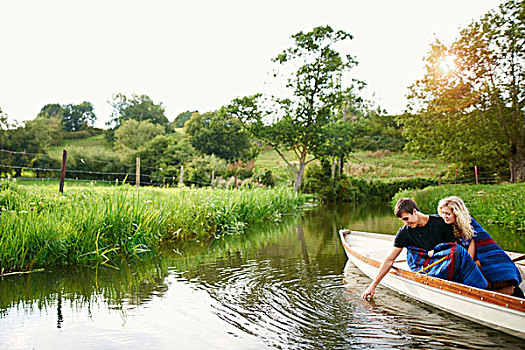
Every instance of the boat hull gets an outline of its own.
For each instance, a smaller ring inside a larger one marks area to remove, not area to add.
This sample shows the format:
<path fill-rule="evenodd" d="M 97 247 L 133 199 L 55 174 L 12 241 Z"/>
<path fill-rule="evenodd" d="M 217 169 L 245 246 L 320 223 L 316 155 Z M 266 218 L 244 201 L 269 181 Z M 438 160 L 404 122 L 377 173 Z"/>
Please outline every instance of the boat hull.
<path fill-rule="evenodd" d="M 525 306 L 523 300 L 493 292 L 487 291 L 440 279 L 407 271 L 405 262 L 405 268 L 395 267 L 382 279 L 381 284 L 404 295 L 459 316 L 521 338 L 525 340 Z M 383 256 L 392 247 L 390 242 L 378 241 L 375 233 L 368 239 L 375 249 L 370 255 L 363 248 L 366 244 L 366 237 L 362 237 L 364 233 L 358 233 L 360 242 L 356 247 L 352 246 L 351 234 L 346 229 L 340 232 L 342 242 L 348 257 L 356 267 L 373 280 L 377 274 L 380 264 L 379 253 L 384 246 Z"/>

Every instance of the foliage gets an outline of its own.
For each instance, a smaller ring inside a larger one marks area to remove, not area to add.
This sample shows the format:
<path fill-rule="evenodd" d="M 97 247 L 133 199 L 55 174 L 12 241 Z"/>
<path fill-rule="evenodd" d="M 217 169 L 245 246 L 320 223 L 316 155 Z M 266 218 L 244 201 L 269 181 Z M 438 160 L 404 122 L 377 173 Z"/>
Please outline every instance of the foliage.
<path fill-rule="evenodd" d="M 89 102 L 85 101 L 78 105 L 70 104 L 62 108 L 64 109 L 62 123 L 64 130 L 69 131 L 77 131 L 89 126 L 93 124 L 96 119 L 96 116 L 93 110 L 93 105 Z"/>
<path fill-rule="evenodd" d="M 194 111 L 189 111 L 183 112 L 178 115 L 177 116 L 170 125 L 173 129 L 176 128 L 180 128 L 184 127 L 185 123 L 191 118 L 194 113 L 198 113 L 197 109 Z"/>
<path fill-rule="evenodd" d="M 138 121 L 131 119 L 123 122 L 115 131 L 115 149 L 122 154 L 123 157 L 128 156 L 138 149 L 140 146 L 153 139 L 158 135 L 161 135 L 165 133 L 165 128 L 160 125 L 156 125 L 147 120 Z"/>
<path fill-rule="evenodd" d="M 97 262 L 105 263 L 116 257 L 133 257 L 147 250 L 159 251 L 163 242 L 171 240 L 211 239 L 222 234 L 242 233 L 247 225 L 276 217 L 296 209 L 304 203 L 305 198 L 285 189 L 273 190 L 261 189 L 241 190 L 197 190 L 185 188 L 167 189 L 154 189 L 142 188 L 138 191 L 130 186 L 116 187 L 106 187 L 78 186 L 66 187 L 66 195 L 57 195 L 55 185 L 51 187 L 42 185 L 21 186 L 12 182 L 0 181 L 0 188 L 0 264 L 3 272 L 23 270 L 52 265 L 70 265 Z"/>
<path fill-rule="evenodd" d="M 2 153 L 2 165 L 13 166 L 15 173 L 15 177 L 21 176 L 22 168 L 20 167 L 32 167 L 32 166 L 37 154 L 43 154 L 44 151 L 40 144 L 36 141 L 35 137 L 31 130 L 25 127 L 18 127 L 14 129 L 9 129 L 4 132 L 4 142 L 1 147 L 15 152 L 7 153 Z M 0 168 L 0 172 L 2 171 L 7 173 L 8 169 L 4 168 Z"/>
<path fill-rule="evenodd" d="M 1 106 L 0 108 L 0 145 L 2 145 L 2 148 L 6 147 L 7 141 L 7 135 L 6 131 L 9 127 L 7 116 L 2 110 Z"/>
<path fill-rule="evenodd" d="M 249 135 L 242 130 L 242 124 L 237 118 L 233 118 L 226 113 L 225 109 L 220 109 L 219 111 L 203 113 L 205 114 L 194 113 L 185 125 L 185 133 L 187 134 L 192 145 L 203 154 L 216 156 L 229 161 L 241 159 L 246 160 L 253 159 L 257 154 L 250 141 Z"/>
<path fill-rule="evenodd" d="M 396 116 L 387 115 L 377 111 L 371 110 L 362 116 L 358 117 L 354 123 L 355 135 L 352 146 L 354 150 L 358 150 L 375 151 L 387 149 L 391 151 L 401 151 L 404 147 L 406 143 L 406 139 L 402 135 L 402 127 L 396 123 Z"/>
<path fill-rule="evenodd" d="M 525 183 L 516 183 L 514 184 L 486 185 L 457 185 L 435 186 L 430 187 L 420 190 L 406 190 L 396 194 L 392 201 L 393 205 L 399 198 L 408 197 L 414 199 L 422 212 L 431 213 L 436 213 L 438 204 L 441 199 L 453 195 L 462 198 L 472 215 L 477 219 L 490 223 L 501 224 L 515 227 L 521 230 L 525 230 Z"/>
<path fill-rule="evenodd" d="M 226 166 L 226 176 L 233 176 L 239 179 L 244 179 L 252 177 L 254 171 L 255 165 L 255 161 L 243 162 L 239 160 Z"/>
<path fill-rule="evenodd" d="M 55 104 L 48 104 L 43 107 L 38 114 L 36 119 L 47 119 L 51 120 L 56 119 L 60 120 L 62 128 L 66 131 L 77 131 L 92 126 L 96 119 L 96 116 L 93 110 L 94 109 L 92 103 L 85 101 L 78 105 L 72 104 L 65 105 Z"/>
<path fill-rule="evenodd" d="M 140 95 L 133 94 L 131 98 L 128 97 L 120 93 L 117 94 L 113 95 L 112 100 L 109 102 L 113 108 L 111 119 L 108 125 L 112 124 L 116 127 L 118 127 L 128 120 L 143 121 L 148 121 L 153 124 L 168 127 L 169 122 L 165 115 L 165 110 L 162 103 L 155 104 L 148 95 Z"/>
<path fill-rule="evenodd" d="M 56 104 L 47 104 L 43 107 L 41 109 L 37 116 L 38 119 L 38 117 L 45 118 L 58 118 L 61 120 L 63 117 L 64 112 L 64 108 L 60 104 L 54 103 Z"/>
<path fill-rule="evenodd" d="M 353 37 L 344 31 L 335 31 L 329 26 L 315 28 L 307 33 L 300 32 L 292 36 L 295 44 L 277 56 L 274 61 L 281 65 L 284 71 L 290 71 L 286 86 L 292 98 L 277 98 L 265 105 L 265 100 L 259 95 L 235 99 L 230 106 L 230 112 L 242 120 L 247 130 L 255 137 L 265 141 L 275 149 L 296 175 L 294 186 L 296 191 L 300 188 L 305 167 L 313 159 L 308 159 L 309 154 L 317 157 L 326 155 L 336 137 L 331 137 L 327 132 L 336 117 L 336 110 L 348 96 L 353 95 L 355 86 L 343 87 L 344 75 L 357 63 L 351 55 L 342 54 L 335 49 Z M 284 157 L 287 150 L 292 150 L 298 162 L 297 166 Z M 359 81 L 356 86 L 363 86 Z"/>
<path fill-rule="evenodd" d="M 379 201 L 385 202 L 391 199 L 396 193 L 402 189 L 416 188 L 418 189 L 437 184 L 435 180 L 426 178 L 393 179 L 387 180 L 379 180 L 367 181 L 361 178 L 351 177 L 344 175 L 337 179 L 331 177 L 330 163 L 325 161 L 320 164 L 315 164 L 307 169 L 303 190 L 307 193 L 316 193 L 324 201 L 350 202 Z"/>
<path fill-rule="evenodd" d="M 26 122 L 25 126 L 32 135 L 37 143 L 44 148 L 60 144 L 64 135 L 64 133 L 61 125 L 62 119 L 58 117 L 52 116 L 54 117 L 43 118 L 45 117 L 37 117 L 33 120 Z"/>
<path fill-rule="evenodd" d="M 426 60 L 427 64 L 425 76 L 411 87 L 409 112 L 399 118 L 404 126 L 404 133 L 409 140 L 408 148 L 416 152 L 436 154 L 446 160 L 458 163 L 465 167 L 484 164 L 497 168 L 499 160 L 504 160 L 509 168 L 512 181 L 525 181 L 525 85 L 525 5 L 524 1 L 508 0 L 501 4 L 497 10 L 490 12 L 461 31 L 458 39 L 449 47 L 438 41 L 432 45 Z M 452 69 L 445 68 L 451 59 L 455 58 Z"/>
<path fill-rule="evenodd" d="M 184 183 L 187 185 L 191 185 L 199 187 L 211 185 L 212 175 L 212 171 L 216 177 L 220 176 L 224 174 L 226 165 L 225 161 L 213 155 L 204 155 L 192 159 L 190 162 L 185 165 L 184 176 Z"/>
<path fill-rule="evenodd" d="M 172 182 L 178 183 L 178 177 L 180 173 L 180 167 L 188 162 L 195 157 L 198 153 L 191 145 L 186 138 L 182 138 L 179 134 L 169 134 L 167 135 L 159 135 L 152 139 L 138 149 L 134 156 L 140 157 L 141 163 L 141 173 L 161 177 L 172 177 Z"/>
<path fill-rule="evenodd" d="M 259 169 L 255 175 L 254 173 L 255 180 L 259 183 L 265 186 L 272 187 L 276 186 L 276 180 L 274 175 L 271 170 L 267 169 Z"/>

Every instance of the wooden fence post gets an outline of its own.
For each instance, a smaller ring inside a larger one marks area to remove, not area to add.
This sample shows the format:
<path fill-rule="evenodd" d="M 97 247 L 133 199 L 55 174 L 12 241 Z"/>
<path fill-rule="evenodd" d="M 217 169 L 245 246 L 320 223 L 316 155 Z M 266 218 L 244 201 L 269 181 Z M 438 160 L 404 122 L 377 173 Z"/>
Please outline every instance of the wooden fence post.
<path fill-rule="evenodd" d="M 183 185 L 184 170 L 184 166 L 182 165 L 181 164 L 180 176 L 179 181 L 179 185 Z"/>
<path fill-rule="evenodd" d="M 211 186 L 214 187 L 215 173 L 213 169 L 212 171 L 211 182 Z"/>
<path fill-rule="evenodd" d="M 478 179 L 478 172 L 477 165 L 473 168 L 475 168 L 475 172 L 476 184 L 477 185 L 479 184 Z"/>
<path fill-rule="evenodd" d="M 136 187 L 138 188 L 140 185 L 140 157 L 136 157 Z"/>
<path fill-rule="evenodd" d="M 64 184 L 65 178 L 66 165 L 67 159 L 67 150 L 63 150 L 62 161 L 60 177 L 59 192 L 62 193 L 63 193 Z"/>
<path fill-rule="evenodd" d="M 455 182 L 453 183 L 457 184 L 457 177 L 458 171 L 456 167 L 455 174 Z"/>

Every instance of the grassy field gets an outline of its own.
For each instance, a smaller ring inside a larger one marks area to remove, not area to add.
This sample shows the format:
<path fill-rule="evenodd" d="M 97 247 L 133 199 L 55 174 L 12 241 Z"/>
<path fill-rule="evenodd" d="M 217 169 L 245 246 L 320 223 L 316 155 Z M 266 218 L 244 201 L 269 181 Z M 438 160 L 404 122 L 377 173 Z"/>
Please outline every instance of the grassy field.
<path fill-rule="evenodd" d="M 436 158 L 423 158 L 412 155 L 407 152 L 391 152 L 387 150 L 381 150 L 376 152 L 362 151 L 354 153 L 345 167 L 345 171 L 352 176 L 364 178 L 368 180 L 387 179 L 400 179 L 417 177 L 436 178 L 447 170 L 447 164 Z"/>
<path fill-rule="evenodd" d="M 82 154 L 87 153 L 95 152 L 100 153 L 113 152 L 111 144 L 105 139 L 104 134 L 100 134 L 83 139 L 67 139 L 63 140 L 62 144 L 58 146 L 51 147 L 46 150 L 51 158 L 61 159 L 62 155 L 62 150 L 66 150 L 70 153 Z"/>
<path fill-rule="evenodd" d="M 447 169 L 447 165 L 438 159 L 434 158 L 424 158 L 415 156 L 405 152 L 391 152 L 387 150 L 381 150 L 376 152 L 362 151 L 353 153 L 345 165 L 344 169 L 345 173 L 358 178 L 362 178 L 366 180 L 378 180 L 403 179 L 419 177 L 432 178 L 438 178 L 439 173 L 444 173 Z M 260 153 L 256 161 L 256 168 L 263 168 L 271 170 L 278 182 L 292 182 L 295 178 L 295 174 L 274 150 L 265 150 Z M 291 151 L 286 153 L 287 159 L 293 160 L 294 155 Z M 291 162 L 295 164 L 298 162 Z"/>
<path fill-rule="evenodd" d="M 240 190 L 173 188 L 169 189 L 155 188 L 136 188 L 126 185 L 122 186 L 68 185 L 64 195 L 57 194 L 57 183 L 38 183 L 21 185 L 14 181 L 0 180 L 0 274 L 11 271 L 26 270 L 48 265 L 72 265 L 93 262 L 106 262 L 115 257 L 132 257 L 148 251 L 158 251 L 164 242 L 172 240 L 186 240 L 191 239 L 208 240 L 224 234 L 242 234 L 247 225 L 267 220 L 279 220 L 282 215 L 293 212 L 305 203 L 306 197 L 286 189 L 265 189 L 259 188 Z"/>
<path fill-rule="evenodd" d="M 489 185 L 449 185 L 428 187 L 420 190 L 415 190 L 401 191 L 393 198 L 392 202 L 395 203 L 399 198 L 408 197 L 414 199 L 422 212 L 431 213 L 437 212 L 437 207 L 439 200 L 445 197 L 454 195 L 462 198 L 472 214 L 478 219 L 485 222 L 510 226 L 517 228 L 519 230 L 525 230 L 525 183 L 518 183 L 512 184 Z"/>

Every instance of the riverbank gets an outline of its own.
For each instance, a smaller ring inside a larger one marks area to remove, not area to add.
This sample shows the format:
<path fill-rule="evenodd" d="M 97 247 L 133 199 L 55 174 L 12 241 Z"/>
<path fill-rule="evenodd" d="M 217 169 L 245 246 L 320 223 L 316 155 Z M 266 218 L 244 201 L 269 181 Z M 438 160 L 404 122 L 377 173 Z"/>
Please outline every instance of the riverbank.
<path fill-rule="evenodd" d="M 241 190 L 176 188 L 167 189 L 157 188 L 136 188 L 126 185 L 122 186 L 100 187 L 92 185 L 71 185 L 63 195 L 57 193 L 56 186 L 42 184 L 20 185 L 13 181 L 0 181 L 0 209 L 1 213 L 0 234 L 0 274 L 13 271 L 23 271 L 51 265 L 72 265 L 96 262 L 107 262 L 116 257 L 138 257 L 142 254 L 158 251 L 164 242 L 175 240 L 208 240 L 223 235 L 242 234 L 247 225 L 267 220 L 279 220 L 282 215 L 293 212 L 305 203 L 306 197 L 285 189 L 269 189 L 257 188 Z"/>
<path fill-rule="evenodd" d="M 469 209 L 471 214 L 477 219 L 484 222 L 513 227 L 520 231 L 525 231 L 525 183 L 491 185 L 456 185 L 434 186 L 418 190 L 404 190 L 397 193 L 392 200 L 393 205 L 400 198 L 405 197 L 409 197 L 414 199 L 422 212 L 429 213 L 436 213 L 439 200 L 445 197 L 454 195 L 462 198 Z"/>

